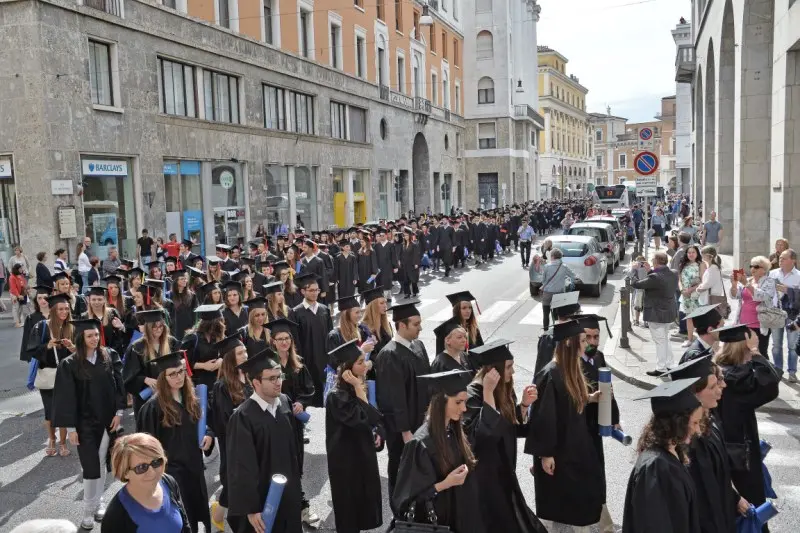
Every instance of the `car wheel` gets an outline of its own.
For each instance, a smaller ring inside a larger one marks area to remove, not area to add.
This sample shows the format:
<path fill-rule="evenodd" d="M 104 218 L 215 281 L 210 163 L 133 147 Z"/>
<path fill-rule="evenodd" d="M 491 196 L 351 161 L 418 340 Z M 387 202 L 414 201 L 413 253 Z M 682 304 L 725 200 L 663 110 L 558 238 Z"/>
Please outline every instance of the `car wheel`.
<path fill-rule="evenodd" d="M 606 274 L 603 279 L 601 283 L 602 285 L 606 285 L 608 281 L 608 277 Z"/>
<path fill-rule="evenodd" d="M 607 270 L 606 270 L 608 274 L 614 274 L 615 264 L 613 261 L 607 266 Z"/>
<path fill-rule="evenodd" d="M 602 280 L 595 285 L 590 286 L 588 292 L 589 296 L 595 297 L 599 297 L 601 295 L 602 289 Z"/>

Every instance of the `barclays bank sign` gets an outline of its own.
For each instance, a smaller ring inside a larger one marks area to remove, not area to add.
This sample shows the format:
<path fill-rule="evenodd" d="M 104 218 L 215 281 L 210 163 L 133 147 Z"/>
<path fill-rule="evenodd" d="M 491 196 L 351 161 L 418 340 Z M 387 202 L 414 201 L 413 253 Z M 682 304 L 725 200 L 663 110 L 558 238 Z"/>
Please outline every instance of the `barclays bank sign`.
<path fill-rule="evenodd" d="M 85 159 L 82 162 L 82 171 L 84 176 L 128 176 L 128 162 L 123 160 L 107 160 Z"/>

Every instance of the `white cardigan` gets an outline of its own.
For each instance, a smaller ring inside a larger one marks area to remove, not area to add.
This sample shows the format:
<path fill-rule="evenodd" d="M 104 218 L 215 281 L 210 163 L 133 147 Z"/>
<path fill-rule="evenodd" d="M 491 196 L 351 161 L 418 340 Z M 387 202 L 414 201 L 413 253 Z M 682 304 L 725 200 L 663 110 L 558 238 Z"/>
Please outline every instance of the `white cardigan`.
<path fill-rule="evenodd" d="M 720 269 L 717 265 L 713 264 L 706 268 L 700 284 L 696 289 L 700 296 L 699 299 L 701 305 L 708 305 L 710 295 L 721 296 L 725 295 L 723 283 L 723 280 Z"/>

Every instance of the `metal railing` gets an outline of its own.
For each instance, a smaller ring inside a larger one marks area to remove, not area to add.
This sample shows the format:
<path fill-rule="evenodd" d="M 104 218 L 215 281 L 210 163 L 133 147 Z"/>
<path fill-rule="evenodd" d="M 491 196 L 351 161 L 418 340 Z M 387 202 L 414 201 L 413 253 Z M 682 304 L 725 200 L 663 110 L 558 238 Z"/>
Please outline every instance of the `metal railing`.
<path fill-rule="evenodd" d="M 84 5 L 116 16 L 122 16 L 122 0 L 84 0 Z"/>
<path fill-rule="evenodd" d="M 415 97 L 415 109 L 417 112 L 429 115 L 431 114 L 431 102 L 427 99 L 420 97 Z"/>
<path fill-rule="evenodd" d="M 514 104 L 514 116 L 520 118 L 526 118 L 532 121 L 541 128 L 545 127 L 544 126 L 544 120 L 542 116 L 534 109 L 530 106 L 526 104 Z"/>
<path fill-rule="evenodd" d="M 390 92 L 390 88 L 388 86 L 382 85 L 380 87 L 380 99 L 387 101 L 389 101 Z"/>

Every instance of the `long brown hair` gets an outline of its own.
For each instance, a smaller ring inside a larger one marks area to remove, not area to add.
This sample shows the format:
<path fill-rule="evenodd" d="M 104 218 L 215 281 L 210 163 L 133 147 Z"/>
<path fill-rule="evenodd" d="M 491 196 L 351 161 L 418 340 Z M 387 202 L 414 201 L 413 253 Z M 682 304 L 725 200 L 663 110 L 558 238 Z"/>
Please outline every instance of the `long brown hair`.
<path fill-rule="evenodd" d="M 109 281 L 107 284 L 108 289 L 107 304 L 112 307 L 116 309 L 120 316 L 122 317 L 126 316 L 127 312 L 125 297 L 124 297 L 121 284 L 114 282 Z M 116 287 L 117 291 L 117 295 L 116 299 L 112 298 L 110 292 L 110 288 L 112 285 Z"/>
<path fill-rule="evenodd" d="M 659 415 L 652 415 L 649 421 L 644 427 L 637 443 L 637 452 L 641 453 L 649 449 L 660 448 L 666 451 L 674 444 L 680 462 L 688 464 L 688 448 L 685 442 L 689 432 L 689 425 L 691 417 L 697 407 L 678 413 L 670 413 Z"/>
<path fill-rule="evenodd" d="M 183 274 L 180 276 L 176 276 L 173 280 L 171 298 L 176 308 L 181 308 L 188 307 L 192 304 L 194 293 L 191 289 L 191 284 L 189 279 L 187 277 L 187 283 L 183 290 L 179 290 L 178 279 L 181 278 L 185 278 L 188 274 Z"/>
<path fill-rule="evenodd" d="M 503 361 L 492 365 L 483 366 L 479 371 L 475 377 L 475 382 L 482 382 L 484 376 L 493 369 L 497 370 L 501 377 L 493 393 L 494 398 L 497 409 L 504 418 L 514 425 L 519 424 L 516 411 L 516 401 L 514 389 L 513 379 L 507 383 L 504 378 L 506 371 L 505 369 L 506 363 Z"/>
<path fill-rule="evenodd" d="M 381 298 L 377 298 L 366 305 L 362 319 L 362 322 L 377 339 L 380 339 L 382 330 L 389 338 L 393 335 L 393 333 L 387 313 L 381 314 L 379 310 L 376 302 Z"/>
<path fill-rule="evenodd" d="M 463 456 L 463 461 L 470 469 L 474 468 L 477 462 L 465 435 L 461 423 L 451 423 L 445 420 L 448 397 L 440 391 L 432 396 L 427 412 L 428 428 L 436 448 L 434 452 L 436 462 L 440 470 L 440 474 L 445 475 L 462 464 L 461 459 L 455 456 L 451 449 L 446 427 L 451 430 L 461 456 Z"/>
<path fill-rule="evenodd" d="M 186 335 L 194 333 L 199 337 L 203 337 L 210 340 L 212 344 L 220 341 L 225 338 L 226 329 L 224 319 L 220 317 L 210 320 L 199 320 L 195 327 L 186 333 Z"/>
<path fill-rule="evenodd" d="M 287 368 L 291 368 L 296 373 L 300 371 L 304 366 L 302 357 L 297 352 L 294 337 L 289 333 L 291 344 L 288 353 Z M 279 356 L 276 343 L 273 336 L 268 341 L 272 350 Z"/>
<path fill-rule="evenodd" d="M 463 328 L 467 331 L 468 337 L 468 343 L 471 348 L 477 341 L 478 325 L 477 320 L 475 315 L 475 311 L 470 302 L 465 302 L 470 305 L 471 311 L 470 317 L 465 320 L 462 319 L 461 314 L 461 302 L 458 302 L 453 305 L 453 316 Z"/>
<path fill-rule="evenodd" d="M 70 321 L 69 315 L 67 320 L 62 321 L 58 318 L 58 314 L 56 310 L 58 303 L 54 306 L 51 306 L 49 310 L 49 317 L 47 321 L 47 326 L 50 332 L 51 339 L 58 340 L 67 338 L 71 340 L 74 335 L 74 328 Z"/>
<path fill-rule="evenodd" d="M 362 239 L 365 245 L 359 247 L 358 254 L 361 255 L 369 255 L 373 252 L 371 240 L 369 236 L 364 235 Z"/>
<path fill-rule="evenodd" d="M 237 367 L 236 360 L 236 348 L 225 353 L 222 358 L 222 363 L 218 373 L 219 380 L 222 381 L 230 396 L 234 406 L 238 405 L 245 400 L 245 388 L 244 384 L 239 378 L 240 371 Z"/>
<path fill-rule="evenodd" d="M 76 350 L 74 354 L 75 360 L 78 362 L 79 372 L 81 376 L 87 379 L 91 379 L 87 364 L 88 352 L 88 348 L 85 341 L 84 333 L 83 332 L 76 335 L 75 342 Z M 110 369 L 111 365 L 111 359 L 105 347 L 98 343 L 96 350 L 97 356 L 97 361 L 103 364 L 106 369 Z"/>
<path fill-rule="evenodd" d="M 280 318 L 288 318 L 289 313 L 289 309 L 284 300 L 284 304 L 277 304 L 275 298 L 272 293 L 267 295 L 268 307 L 267 311 L 268 313 L 268 319 L 273 320 Z M 287 283 L 290 282 L 287 278 Z"/>
<path fill-rule="evenodd" d="M 149 361 L 158 356 L 168 354 L 170 351 L 170 345 L 169 341 L 170 337 L 170 332 L 169 327 L 165 322 L 161 337 L 158 342 L 158 346 L 151 345 L 152 323 L 149 322 L 144 324 L 145 331 L 142 337 L 143 346 L 144 348 L 143 353 L 145 361 Z"/>
<path fill-rule="evenodd" d="M 336 383 L 336 388 L 342 390 L 346 390 L 350 392 L 355 396 L 355 391 L 353 386 L 349 383 L 342 377 L 344 372 L 348 370 L 352 370 L 353 366 L 358 359 L 357 357 L 355 361 L 349 361 L 345 364 L 341 365 L 337 368 Z M 366 382 L 363 380 L 361 380 L 361 386 L 366 392 L 367 388 Z"/>
<path fill-rule="evenodd" d="M 351 319 L 351 314 L 355 308 L 353 308 L 340 313 L 338 324 L 340 334 L 344 341 L 347 342 L 357 339 L 360 341 L 360 332 L 358 327 L 358 323 Z"/>
<path fill-rule="evenodd" d="M 180 409 L 181 405 L 174 401 L 171 388 L 167 380 L 166 375 L 167 371 L 162 371 L 157 378 L 156 387 L 157 401 L 163 414 L 162 421 L 162 426 L 169 428 L 181 425 L 181 416 Z M 193 422 L 198 422 L 201 412 L 198 398 L 196 397 L 192 381 L 187 374 L 184 378 L 184 382 L 181 389 L 181 393 L 183 400 L 183 405 Z"/>
<path fill-rule="evenodd" d="M 588 401 L 588 386 L 583 372 L 581 367 L 579 350 L 580 344 L 580 336 L 575 336 L 558 343 L 555 350 L 554 359 L 562 374 L 566 389 L 578 413 L 583 413 L 585 407 Z"/>
<path fill-rule="evenodd" d="M 106 301 L 104 301 L 103 308 L 102 317 L 95 314 L 90 303 L 87 302 L 86 310 L 87 318 L 93 318 L 101 320 L 103 326 L 107 326 L 112 318 L 112 313 L 111 309 Z"/>

